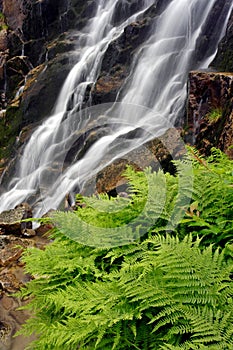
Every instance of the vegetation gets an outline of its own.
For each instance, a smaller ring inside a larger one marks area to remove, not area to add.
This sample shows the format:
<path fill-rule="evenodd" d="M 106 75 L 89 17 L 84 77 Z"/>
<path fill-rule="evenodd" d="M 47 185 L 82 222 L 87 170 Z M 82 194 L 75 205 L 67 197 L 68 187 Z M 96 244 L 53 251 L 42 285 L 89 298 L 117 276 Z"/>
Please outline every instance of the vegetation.
<path fill-rule="evenodd" d="M 223 112 L 221 108 L 217 108 L 212 110 L 206 115 L 206 117 L 209 122 L 214 122 L 218 120 L 222 115 Z"/>
<path fill-rule="evenodd" d="M 24 253 L 27 271 L 35 277 L 21 292 L 22 297 L 32 297 L 26 308 L 33 310 L 34 315 L 24 326 L 21 332 L 28 335 L 34 332 L 39 336 L 29 349 L 43 350 L 108 349 L 154 349 L 172 350 L 209 349 L 233 349 L 233 259 L 232 224 L 233 181 L 232 162 L 218 150 L 213 149 L 212 154 L 208 159 L 204 159 L 191 149 L 189 158 L 176 162 L 177 174 L 174 176 L 160 172 L 154 173 L 150 169 L 136 173 L 129 167 L 125 174 L 129 181 L 129 197 L 110 199 L 106 196 L 83 198 L 85 205 L 76 212 L 56 212 L 52 219 L 57 224 L 52 235 L 54 241 L 43 250 L 32 248 Z"/>
<path fill-rule="evenodd" d="M 7 30 L 8 28 L 8 26 L 5 22 L 5 17 L 3 13 L 1 11 L 0 13 L 0 31 L 3 30 Z"/>

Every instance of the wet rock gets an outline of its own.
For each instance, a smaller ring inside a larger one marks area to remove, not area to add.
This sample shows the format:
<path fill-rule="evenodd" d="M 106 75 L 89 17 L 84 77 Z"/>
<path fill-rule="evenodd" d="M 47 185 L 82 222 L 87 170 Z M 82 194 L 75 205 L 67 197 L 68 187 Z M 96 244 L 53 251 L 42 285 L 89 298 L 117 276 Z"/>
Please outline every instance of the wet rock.
<path fill-rule="evenodd" d="M 52 109 L 61 86 L 65 78 L 72 67 L 73 61 L 70 51 L 74 49 L 72 38 L 65 39 L 71 29 L 77 29 L 77 22 L 83 22 L 83 26 L 88 19 L 89 12 L 95 9 L 95 1 L 82 1 L 40 0 L 1 0 L 1 7 L 3 15 L 0 19 L 0 53 L 2 53 L 0 63 L 0 108 L 7 108 L 6 117 L 0 119 L 0 159 L 13 157 L 18 146 L 15 141 L 21 130 L 26 126 L 39 121 L 46 117 Z M 24 84 L 25 77 L 27 80 L 27 90 L 24 95 L 21 90 L 20 99 L 15 104 L 15 94 Z M 38 96 L 41 96 L 42 100 L 38 102 Z M 8 26 L 5 30 L 3 26 Z M 41 76 L 46 71 L 45 76 Z M 79 28 L 83 27 L 80 23 Z M 35 69 L 31 70 L 33 65 Z"/>
<path fill-rule="evenodd" d="M 103 192 L 108 192 L 115 191 L 118 193 L 124 192 L 126 181 L 122 174 L 128 165 L 131 165 L 135 170 L 140 171 L 149 166 L 154 170 L 162 169 L 165 172 L 175 173 L 175 168 L 171 161 L 174 160 L 181 159 L 186 152 L 181 137 L 181 130 L 175 129 L 168 129 L 165 134 L 160 137 L 150 141 L 125 155 L 123 159 L 119 159 L 115 161 L 98 173 L 95 179 L 93 179 L 85 186 L 84 193 L 88 195 L 93 194 L 95 191 L 100 193 Z"/>
<path fill-rule="evenodd" d="M 198 42 L 193 59 L 193 63 L 192 65 L 194 70 L 196 67 L 200 67 L 200 63 L 203 62 L 203 59 L 207 58 L 214 54 L 213 48 L 216 41 L 221 39 L 221 33 L 218 29 L 225 20 L 232 2 L 232 0 L 223 0 L 221 1 L 216 1 L 213 6 L 213 7 L 206 20 L 202 29 L 203 32 L 201 36 L 198 40 Z M 226 36 L 224 40 L 226 40 L 229 45 L 230 43 L 230 38 Z M 231 19 L 228 24 L 228 28 L 232 27 L 231 26 Z M 217 52 L 220 52 L 222 48 L 218 48 L 221 49 Z M 224 51 L 224 55 L 227 53 Z M 226 70 L 223 71 L 229 71 L 228 69 Z M 233 11 L 232 14 L 233 16 Z"/>
<path fill-rule="evenodd" d="M 68 53 L 57 56 L 51 63 L 51 61 L 46 65 L 41 65 L 31 71 L 29 75 L 25 86 L 24 93 L 21 98 L 20 111 L 23 117 L 23 121 L 19 128 L 25 127 L 28 124 L 36 122 L 40 120 L 44 117 L 49 115 L 55 103 L 57 96 L 62 85 L 68 73 L 74 64 L 71 53 Z"/>
<path fill-rule="evenodd" d="M 25 229 L 31 229 L 32 227 L 32 223 L 30 222 L 21 222 L 23 219 L 32 218 L 32 211 L 30 207 L 27 203 L 22 203 L 15 208 L 7 211 L 2 212 L 0 215 L 0 225 L 1 231 L 5 234 L 18 234 L 18 235 L 22 234 Z"/>
<path fill-rule="evenodd" d="M 15 57 L 7 61 L 6 66 L 6 73 L 9 79 L 8 83 L 8 87 L 12 92 L 15 87 L 21 85 L 19 84 L 24 84 L 24 80 L 26 76 L 33 67 L 27 56 L 15 56 Z"/>
<path fill-rule="evenodd" d="M 218 147 L 224 151 L 229 157 L 231 159 L 233 159 L 233 147 L 232 149 L 233 141 L 233 112 L 232 112 L 228 114 L 226 112 L 226 117 L 223 129 L 222 128 L 222 132 L 219 138 Z M 233 103 L 233 98 L 232 100 L 232 105 Z"/>
<path fill-rule="evenodd" d="M 21 79 L 27 75 L 29 71 L 33 68 L 27 56 L 15 56 L 15 57 L 7 61 L 7 67 L 6 65 L 8 77 L 11 77 L 16 74 L 20 74 L 21 75 Z"/>
<path fill-rule="evenodd" d="M 149 34 L 151 25 L 154 21 L 154 17 L 149 17 L 139 20 L 136 22 L 129 25 L 124 31 L 121 36 L 111 43 L 110 44 L 104 56 L 101 71 L 99 77 L 95 85 L 91 89 L 92 104 L 97 104 L 115 101 L 117 94 L 129 73 L 129 69 L 133 59 L 135 51 L 143 42 L 145 42 Z"/>
<path fill-rule="evenodd" d="M 40 237 L 46 237 L 49 232 L 54 228 L 54 226 L 48 219 L 48 222 L 43 222 L 45 223 L 40 224 L 40 226 L 36 228 L 36 235 Z M 50 209 L 52 210 L 50 210 L 41 217 L 44 219 L 49 218 L 50 216 L 54 211 L 54 210 Z"/>
<path fill-rule="evenodd" d="M 0 119 L 0 159 L 12 157 L 13 158 L 16 150 L 21 144 L 16 142 L 16 136 L 19 136 L 23 128 L 27 127 L 27 130 L 32 130 L 40 120 L 49 115 L 54 105 L 60 89 L 68 73 L 73 66 L 77 55 L 72 56 L 72 53 L 67 52 L 67 53 L 58 55 L 51 61 L 47 64 L 43 64 L 33 69 L 27 76 L 26 83 L 23 81 L 21 75 L 21 86 L 24 85 L 23 92 L 16 98 L 15 98 L 7 108 L 6 113 L 4 118 Z M 14 76 L 15 81 L 19 81 L 20 76 L 19 74 Z"/>
<path fill-rule="evenodd" d="M 30 228 L 25 228 L 27 229 L 23 229 L 21 232 L 22 236 L 25 237 L 32 237 L 36 235 L 36 231 Z"/>
<path fill-rule="evenodd" d="M 232 120 L 233 106 L 233 73 L 222 73 L 200 72 L 191 72 L 189 76 L 189 88 L 188 111 L 188 120 L 187 124 L 188 130 L 186 131 L 185 140 L 189 143 L 194 144 L 203 154 L 208 155 L 210 151 L 211 147 L 218 147 L 223 151 L 232 156 L 232 151 L 229 147 L 233 144 L 233 124 Z"/>
<path fill-rule="evenodd" d="M 92 104 L 98 104 L 108 102 L 114 102 L 118 93 L 123 85 L 126 79 L 129 74 L 130 66 L 136 51 L 139 47 L 145 43 L 150 34 L 151 28 L 156 24 L 156 20 L 162 12 L 169 1 L 170 0 L 157 0 L 145 13 L 144 15 L 139 17 L 136 21 L 128 25 L 120 36 L 109 44 L 103 59 L 101 70 L 96 84 L 90 88 L 87 92 L 86 100 L 88 100 L 90 93 Z M 137 1 L 133 1 L 126 3 L 120 1 L 114 18 L 112 19 L 113 23 L 117 23 L 124 16 L 131 14 L 142 5 Z"/>
<path fill-rule="evenodd" d="M 219 71 L 228 72 L 233 72 L 233 10 L 232 13 L 228 23 L 226 34 L 219 44 L 218 52 L 214 60 L 211 65 L 214 68 Z"/>

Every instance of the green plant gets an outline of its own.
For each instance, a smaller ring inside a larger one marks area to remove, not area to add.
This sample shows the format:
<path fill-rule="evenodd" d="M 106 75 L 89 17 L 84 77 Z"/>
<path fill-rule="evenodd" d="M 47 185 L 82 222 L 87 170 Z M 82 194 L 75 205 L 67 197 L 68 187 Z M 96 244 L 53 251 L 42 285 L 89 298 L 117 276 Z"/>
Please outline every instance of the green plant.
<path fill-rule="evenodd" d="M 3 13 L 1 11 L 0 14 L 0 30 L 7 30 L 8 28 L 8 26 L 5 22 L 5 17 Z"/>
<path fill-rule="evenodd" d="M 202 245 L 207 244 L 214 244 L 215 246 L 224 247 L 226 243 L 233 243 L 233 234 L 233 180 L 232 161 L 223 153 L 220 150 L 213 148 L 211 156 L 206 159 L 206 160 L 199 156 L 197 152 L 192 151 L 194 158 L 193 166 L 194 178 L 194 183 L 192 196 L 192 200 L 184 218 L 180 223 L 177 230 L 179 237 L 182 237 L 190 231 L 194 235 L 199 235 L 202 239 Z"/>
<path fill-rule="evenodd" d="M 212 155 L 207 159 L 203 159 L 195 150 L 189 149 L 193 166 L 190 170 L 190 159 L 175 162 L 178 176 L 164 175 L 160 172 L 154 173 L 149 169 L 136 173 L 129 167 L 124 175 L 130 180 L 129 198 L 110 199 L 106 196 L 83 198 L 86 206 L 74 213 L 56 212 L 52 220 L 58 224 L 52 235 L 53 241 L 42 251 L 33 247 L 24 253 L 27 272 L 36 277 L 21 292 L 22 297 L 31 298 L 27 307 L 34 312 L 34 317 L 30 318 L 21 331 L 25 334 L 37 333 L 38 339 L 28 348 L 37 350 L 114 349 L 118 350 L 137 349 L 143 350 L 152 349 L 192 350 L 205 349 L 216 350 L 220 349 L 229 350 L 233 348 L 233 285 L 232 276 L 233 268 L 232 219 L 233 179 L 232 162 L 218 150 L 212 149 Z M 122 237 L 113 237 L 109 245 L 109 231 L 113 236 L 114 230 Z M 119 246 L 113 245 L 115 241 L 125 245 Z M 125 244 L 130 237 L 132 244 Z M 165 185 L 165 193 L 161 187 Z"/>
<path fill-rule="evenodd" d="M 218 120 L 222 115 L 223 112 L 221 108 L 216 108 L 214 109 L 213 109 L 208 113 L 207 114 L 205 117 L 209 122 L 214 122 Z"/>
<path fill-rule="evenodd" d="M 224 252 L 212 252 L 211 246 L 201 251 L 199 247 L 200 241 L 193 242 L 190 236 L 181 241 L 176 238 L 157 236 L 151 236 L 143 242 L 109 250 L 101 250 L 84 247 L 63 237 L 57 238 L 44 252 L 32 248 L 24 258 L 27 264 L 27 271 L 38 277 L 27 285 L 27 289 L 22 292 L 24 296 L 34 295 L 29 307 L 36 312 L 35 317 L 31 318 L 24 327 L 23 333 L 36 332 L 40 337 L 29 349 L 68 349 L 191 349 L 233 349 L 233 306 L 232 301 L 233 283 L 230 277 L 233 265 L 224 261 Z"/>

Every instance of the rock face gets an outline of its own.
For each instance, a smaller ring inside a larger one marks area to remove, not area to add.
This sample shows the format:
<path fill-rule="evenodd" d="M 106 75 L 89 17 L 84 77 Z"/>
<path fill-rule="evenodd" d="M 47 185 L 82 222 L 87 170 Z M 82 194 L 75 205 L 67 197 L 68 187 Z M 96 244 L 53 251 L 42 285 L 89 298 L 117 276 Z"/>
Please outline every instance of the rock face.
<path fill-rule="evenodd" d="M 0 53 L 1 57 L 0 62 L 0 174 L 20 147 L 25 143 L 36 126 L 49 115 L 54 105 L 60 89 L 68 73 L 78 59 L 75 44 L 80 35 L 80 31 L 97 8 L 95 0 L 0 0 Z M 135 52 L 146 39 L 152 26 L 156 24 L 156 20 L 170 0 L 155 0 L 153 5 L 136 21 L 128 25 L 120 36 L 110 44 L 104 56 L 98 78 L 95 84 L 90 84 L 85 94 L 85 102 L 87 105 L 91 95 L 92 104 L 97 104 L 114 101 L 128 74 Z M 233 71 L 233 49 L 232 45 L 233 29 L 233 13 L 228 24 L 227 32 L 220 45 L 218 53 L 212 65 L 217 69 Z M 205 25 L 203 37 L 198 46 L 195 61 L 199 61 L 205 51 L 206 44 L 219 29 L 215 19 L 220 6 L 217 1 L 212 12 Z M 126 18 L 134 12 L 140 5 L 137 0 L 131 0 L 130 2 L 120 1 L 112 22 L 117 25 L 122 17 Z M 229 131 L 224 134 L 229 134 L 230 118 L 225 116 L 226 126 L 221 127 Z M 219 136 L 219 144 L 229 141 L 229 136 Z M 196 102 L 200 102 L 197 95 Z M 226 4 L 231 1 L 225 0 Z M 189 116 L 189 122 L 192 123 Z"/>
<path fill-rule="evenodd" d="M 73 6 L 77 6 L 77 1 L 43 0 L 0 0 L 0 6 L 2 13 L 0 27 L 0 49 L 1 53 L 0 68 L 0 105 L 3 109 L 7 108 L 6 113 L 2 114 L 0 118 L 0 158 L 12 156 L 12 147 L 15 143 L 16 137 L 25 126 L 39 121 L 48 115 L 54 104 L 60 88 L 73 64 L 72 53 L 74 46 L 72 32 L 78 21 L 80 26 L 85 24 L 86 16 L 84 12 L 90 5 L 90 1 L 87 6 L 84 1 L 78 1 L 79 11 L 75 14 Z M 71 30 L 63 34 L 67 29 Z M 82 21 L 79 20 L 82 15 Z"/>
<path fill-rule="evenodd" d="M 189 91 L 187 124 L 189 129 L 185 137 L 186 141 L 196 146 L 204 154 L 208 155 L 211 147 L 218 147 L 232 158 L 233 158 L 233 151 L 231 147 L 233 143 L 233 73 L 221 73 L 199 72 L 191 72 L 189 76 Z"/>
<path fill-rule="evenodd" d="M 232 13 L 228 23 L 226 35 L 225 36 L 221 42 L 219 46 L 218 52 L 213 62 L 212 63 L 213 68 L 214 68 L 219 71 L 229 72 L 233 72 L 233 11 Z"/>
<path fill-rule="evenodd" d="M 81 0 L 0 0 L 0 7 L 2 11 L 2 29 L 0 33 L 0 47 L 2 59 L 0 69 L 0 106 L 5 111 L 0 114 L 0 174 L 3 169 L 19 148 L 28 138 L 31 132 L 39 122 L 50 114 L 65 78 L 78 59 L 75 45 L 80 34 L 78 30 L 83 27 L 96 9 L 96 2 L 91 0 L 87 1 Z M 151 26 L 170 0 L 156 0 L 144 16 L 139 18 L 137 22 L 130 24 L 119 38 L 109 45 L 96 84 L 90 85 L 85 97 L 86 104 L 91 96 L 92 103 L 96 104 L 114 101 L 118 92 L 129 72 L 129 66 L 132 61 L 135 51 L 147 38 Z M 126 18 L 137 10 L 140 6 L 139 1 L 133 0 L 127 3 L 119 1 L 118 7 L 112 22 L 117 24 L 123 15 Z"/>
<path fill-rule="evenodd" d="M 150 32 L 150 29 L 169 1 L 170 0 L 157 0 L 151 8 L 147 10 L 146 14 L 133 23 L 128 25 L 122 34 L 114 41 L 110 44 L 105 54 L 97 82 L 91 88 L 92 103 L 96 104 L 108 102 L 114 102 L 119 91 L 129 73 L 130 64 L 132 63 L 135 52 L 146 40 Z"/>

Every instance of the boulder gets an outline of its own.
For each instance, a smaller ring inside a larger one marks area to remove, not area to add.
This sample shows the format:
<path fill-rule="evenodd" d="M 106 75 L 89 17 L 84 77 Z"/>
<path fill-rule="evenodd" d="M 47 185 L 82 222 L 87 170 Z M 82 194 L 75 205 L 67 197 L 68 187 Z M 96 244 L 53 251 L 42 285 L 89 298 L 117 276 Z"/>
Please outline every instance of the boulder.
<path fill-rule="evenodd" d="M 32 211 L 30 207 L 27 203 L 23 203 L 19 205 L 14 209 L 13 209 L 0 213 L 0 229 L 2 234 L 4 234 L 23 235 L 28 229 L 31 230 L 32 228 L 32 223 L 30 222 L 20 222 L 25 219 L 32 218 Z"/>
<path fill-rule="evenodd" d="M 86 184 L 83 193 L 87 195 L 92 195 L 95 189 L 99 193 L 106 192 L 111 194 L 116 193 L 118 194 L 125 191 L 126 180 L 122 174 L 128 165 L 130 165 L 136 170 L 141 171 L 150 166 L 155 171 L 161 169 L 165 172 L 175 173 L 175 168 L 171 160 L 177 160 L 182 158 L 186 152 L 181 136 L 181 130 L 177 129 L 169 129 L 160 137 L 154 139 L 135 149 L 127 154 L 122 158 L 115 161 L 106 167 L 97 174 L 96 177 Z M 94 180 L 94 186 L 92 185 Z"/>

